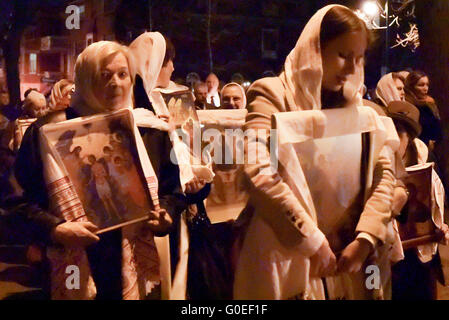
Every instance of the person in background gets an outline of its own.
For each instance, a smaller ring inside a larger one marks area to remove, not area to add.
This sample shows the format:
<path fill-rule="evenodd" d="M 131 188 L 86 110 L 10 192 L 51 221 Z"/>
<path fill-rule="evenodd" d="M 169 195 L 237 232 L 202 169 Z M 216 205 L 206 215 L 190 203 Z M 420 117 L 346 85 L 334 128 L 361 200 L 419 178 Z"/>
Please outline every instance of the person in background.
<path fill-rule="evenodd" d="M 219 80 L 217 76 L 213 73 L 210 73 L 206 79 L 206 83 L 208 90 L 207 99 L 207 103 L 208 103 L 215 106 L 216 108 L 220 107 L 220 98 L 218 90 L 219 90 Z"/>
<path fill-rule="evenodd" d="M 143 128 L 141 134 L 149 136 L 146 146 L 149 158 L 158 182 L 158 195 L 160 208 L 149 212 L 149 220 L 104 233 L 99 236 L 95 234 L 99 227 L 86 220 L 68 221 L 56 210 L 49 210 L 51 185 L 47 186 L 43 169 L 44 156 L 40 151 L 39 130 L 43 124 L 38 120 L 31 125 L 26 133 L 16 161 L 15 171 L 17 179 L 25 191 L 24 195 L 29 204 L 35 205 L 39 210 L 28 214 L 28 220 L 40 227 L 40 239 L 51 253 L 47 255 L 51 262 L 51 299 L 95 299 L 99 300 L 144 299 L 155 294 L 160 283 L 158 255 L 154 243 L 154 236 L 162 236 L 171 230 L 174 221 L 185 208 L 185 201 L 180 189 L 178 167 L 170 161 L 171 144 L 167 133 L 154 128 Z M 109 41 L 100 41 L 90 45 L 78 56 L 75 67 L 75 79 L 76 91 L 69 108 L 64 110 L 65 117 L 69 119 L 106 112 L 133 108 L 132 89 L 135 77 L 134 65 L 128 48 L 117 43 Z M 66 277 L 65 266 L 76 261 L 83 279 L 79 290 L 69 290 L 65 285 Z M 68 207 L 64 212 L 65 216 L 70 215 L 74 207 Z"/>
<path fill-rule="evenodd" d="M 208 104 L 207 99 L 208 89 L 206 83 L 199 81 L 194 84 L 195 107 L 198 110 L 215 109 L 215 107 L 209 103 Z"/>
<path fill-rule="evenodd" d="M 391 215 L 391 202 L 395 181 L 390 160 L 381 153 L 376 163 L 371 164 L 376 169 L 368 174 L 364 172 L 367 164 L 363 160 L 369 151 L 363 134 L 357 134 L 329 149 L 330 156 L 337 158 L 339 154 L 347 154 L 341 148 L 356 149 L 359 156 L 347 157 L 343 163 L 337 160 L 330 162 L 325 150 L 317 149 L 316 160 L 310 163 L 303 159 L 308 168 L 303 170 L 306 180 L 298 174 L 293 177 L 287 167 L 270 174 L 269 140 L 260 137 L 249 140 L 247 149 L 265 153 L 256 164 L 245 164 L 245 171 L 251 181 L 250 203 L 254 208 L 254 213 L 250 221 L 238 260 L 234 283 L 234 299 L 326 299 L 322 278 L 326 278 L 328 299 L 368 299 L 377 297 L 364 286 L 364 265 L 369 257 L 386 241 L 386 231 Z M 287 57 L 283 72 L 277 77 L 258 80 L 248 90 L 248 115 L 246 119 L 245 129 L 263 129 L 264 133 L 272 128 L 271 123 L 272 115 L 279 112 L 300 111 L 340 108 L 349 108 L 362 105 L 360 89 L 363 83 L 363 64 L 365 51 L 370 42 L 370 34 L 364 22 L 345 6 L 331 5 L 319 10 L 307 23 L 295 47 Z M 309 190 L 316 212 L 316 217 L 297 193 Z M 363 183 L 362 176 L 374 180 L 369 196 L 360 198 Z M 317 177 L 322 177 L 325 171 L 329 179 L 321 179 L 323 184 L 331 184 L 328 189 L 316 184 Z M 357 177 L 352 192 L 347 180 L 350 176 Z M 338 199 L 345 193 L 344 199 L 353 199 L 344 205 Z M 286 158 L 283 163 L 291 165 L 297 158 Z M 314 151 L 314 140 L 304 142 Z M 302 153 L 294 154 L 300 158 Z"/>
<path fill-rule="evenodd" d="M 419 137 L 428 147 L 430 152 L 432 152 L 436 143 L 440 142 L 442 138 L 442 132 L 440 120 L 440 114 L 434 99 L 428 94 L 430 85 L 428 76 L 423 71 L 412 71 L 407 77 L 405 81 L 405 100 L 417 107 L 420 112 L 419 122 L 422 127 L 422 131 Z"/>
<path fill-rule="evenodd" d="M 420 113 L 419 122 L 422 128 L 422 131 L 418 138 L 427 145 L 429 153 L 429 161 L 435 163 L 435 170 L 442 179 L 446 189 L 448 185 L 448 181 L 445 181 L 443 173 L 445 169 L 442 158 L 445 151 L 442 143 L 443 137 L 443 130 L 439 110 L 434 99 L 429 94 L 429 87 L 430 85 L 429 78 L 424 72 L 416 70 L 409 73 L 405 81 L 405 100 L 417 107 Z"/>
<path fill-rule="evenodd" d="M 222 88 L 221 93 L 221 109 L 242 109 L 246 107 L 246 98 L 245 91 L 238 83 L 232 82 L 227 84 Z"/>
<path fill-rule="evenodd" d="M 399 73 L 393 72 L 394 73 L 389 73 L 383 76 L 379 81 L 377 85 L 375 93 L 376 95 L 375 102 L 384 108 L 392 101 L 404 101 L 405 97 L 404 84 L 405 79 Z"/>
<path fill-rule="evenodd" d="M 23 108 L 24 112 L 21 118 L 39 118 L 47 114 L 48 110 L 47 102 L 44 95 L 35 90 L 31 90 L 26 96 L 23 104 Z"/>
<path fill-rule="evenodd" d="M 392 298 L 395 300 L 431 300 L 436 299 L 436 291 L 437 279 L 441 271 L 441 266 L 436 243 L 430 243 L 416 248 L 410 248 L 403 251 L 403 260 L 397 262 L 392 268 Z M 405 101 L 394 101 L 389 104 L 387 108 L 387 115 L 393 119 L 400 141 L 400 145 L 398 155 L 405 167 L 426 163 L 428 159 L 428 151 L 426 146 L 421 140 L 417 138 L 421 131 L 421 127 L 419 123 L 419 110 L 411 104 Z M 442 198 L 436 201 L 435 207 L 431 210 L 432 220 L 438 232 L 442 235 L 441 244 L 447 244 L 447 240 L 449 236 L 448 226 L 444 222 L 443 209 L 438 206 L 444 203 L 444 190 L 438 176 L 434 171 L 434 176 L 432 180 L 432 192 L 437 198 L 440 193 Z M 398 207 L 399 211 L 393 208 L 393 213 L 398 223 L 398 231 L 403 232 L 408 218 L 407 205 L 404 203 Z M 440 192 L 433 192 L 435 188 L 439 188 Z M 412 192 L 407 192 L 407 200 L 409 193 L 412 197 Z M 403 183 L 404 189 L 407 189 Z"/>

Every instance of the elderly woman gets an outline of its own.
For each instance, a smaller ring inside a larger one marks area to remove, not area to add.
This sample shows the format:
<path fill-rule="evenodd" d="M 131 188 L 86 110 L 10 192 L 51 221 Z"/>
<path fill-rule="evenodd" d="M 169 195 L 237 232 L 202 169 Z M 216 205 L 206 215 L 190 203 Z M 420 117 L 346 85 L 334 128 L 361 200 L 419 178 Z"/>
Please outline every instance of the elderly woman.
<path fill-rule="evenodd" d="M 142 130 L 150 161 L 159 182 L 158 190 L 161 209 L 150 211 L 148 221 L 107 232 L 98 236 L 94 233 L 99 228 L 91 222 L 70 222 L 49 211 L 49 195 L 44 181 L 42 157 L 39 146 L 39 128 L 43 125 L 37 121 L 27 131 L 16 163 L 16 175 L 20 184 L 24 188 L 26 198 L 41 209 L 28 217 L 40 228 L 42 238 L 48 246 L 51 269 L 51 295 L 53 299 L 141 299 L 153 293 L 160 282 L 158 258 L 154 245 L 153 235 L 163 235 L 169 231 L 172 223 L 186 206 L 180 187 L 178 167 L 171 162 L 169 157 L 171 144 L 167 133 L 155 128 L 147 128 Z M 78 56 L 75 68 L 75 81 L 76 91 L 69 108 L 65 110 L 64 118 L 69 119 L 128 108 L 132 108 L 132 90 L 134 75 L 132 60 L 127 47 L 108 41 L 100 41 L 89 46 Z M 81 287 L 77 290 L 69 290 L 65 285 L 67 276 L 65 266 L 77 256 L 81 279 Z"/>
<path fill-rule="evenodd" d="M 395 181 L 389 159 L 382 153 L 373 156 L 375 160 L 370 165 L 375 170 L 367 171 L 368 136 L 360 133 L 319 139 L 309 139 L 289 149 L 279 149 L 279 169 L 273 172 L 270 159 L 270 141 L 262 136 L 248 141 L 248 152 L 263 151 L 256 164 L 245 164 L 245 170 L 252 183 L 249 203 L 254 207 L 237 265 L 234 286 L 234 297 L 240 299 L 325 299 L 325 288 L 329 299 L 369 299 L 377 296 L 376 292 L 365 287 L 365 269 L 368 259 L 386 240 L 387 226 L 391 217 L 391 197 Z M 283 72 L 277 77 L 265 78 L 254 82 L 248 91 L 248 114 L 244 128 L 266 131 L 271 129 L 272 120 L 283 116 L 286 121 L 293 117 L 307 121 L 306 115 L 321 114 L 318 110 L 348 112 L 363 104 L 358 93 L 363 82 L 363 63 L 365 51 L 369 43 L 369 32 L 365 24 L 350 10 L 344 6 L 332 5 L 321 9 L 310 19 L 300 36 L 295 47 L 287 57 Z M 304 129 L 302 137 L 321 132 L 319 118 Z M 364 110 L 376 119 L 377 115 L 370 109 Z M 295 133 L 296 124 L 292 123 L 291 134 Z M 282 114 L 289 111 L 296 111 L 293 115 Z M 365 197 L 362 190 L 369 190 Z M 352 119 L 340 119 L 344 122 Z"/>
<path fill-rule="evenodd" d="M 222 88 L 221 93 L 221 109 L 244 109 L 246 106 L 246 98 L 245 91 L 238 83 L 232 82 L 227 84 Z"/>

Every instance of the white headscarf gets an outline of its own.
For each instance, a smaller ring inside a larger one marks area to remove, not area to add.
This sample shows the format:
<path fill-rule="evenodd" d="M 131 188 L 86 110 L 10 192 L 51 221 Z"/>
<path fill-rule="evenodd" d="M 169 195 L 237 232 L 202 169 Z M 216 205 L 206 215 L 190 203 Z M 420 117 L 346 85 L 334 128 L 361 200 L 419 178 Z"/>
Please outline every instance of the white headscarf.
<path fill-rule="evenodd" d="M 281 77 L 286 83 L 288 90 L 292 93 L 295 103 L 299 110 L 321 109 L 321 87 L 323 74 L 321 53 L 320 40 L 321 23 L 324 17 L 330 9 L 338 6 L 349 10 L 348 8 L 340 5 L 328 5 L 317 11 L 306 25 L 299 38 L 294 49 L 290 53 L 287 57 L 284 66 L 284 71 Z M 356 68 L 355 72 L 347 77 L 343 90 L 345 98 L 349 105 L 361 105 L 361 101 L 360 88 L 363 84 L 364 74 L 363 65 L 361 62 Z"/>
<path fill-rule="evenodd" d="M 230 86 L 235 86 L 239 88 L 242 94 L 243 105 L 242 109 L 246 108 L 247 103 L 247 99 L 246 96 L 245 91 L 242 86 L 235 82 L 231 82 L 225 85 L 224 85 L 220 93 L 220 96 L 223 97 L 223 93 L 225 89 L 226 88 Z"/>
<path fill-rule="evenodd" d="M 401 101 L 400 93 L 397 89 L 395 82 L 392 76 L 392 73 L 388 73 L 381 78 L 378 83 L 375 92 L 377 97 L 381 100 L 385 107 L 386 106 L 391 102 L 394 101 Z"/>
<path fill-rule="evenodd" d="M 107 111 L 107 106 L 102 106 L 96 97 L 93 91 L 95 78 L 97 77 L 100 71 L 102 61 L 111 55 L 120 52 L 124 54 L 128 62 L 129 71 L 133 82 L 135 73 L 133 60 L 127 47 L 111 41 L 99 41 L 88 46 L 77 58 L 75 68 L 75 86 L 76 90 L 70 106 L 79 111 L 82 110 L 81 114 L 92 114 Z M 132 107 L 132 89 L 125 103 L 126 106 Z"/>
<path fill-rule="evenodd" d="M 156 84 L 164 61 L 166 50 L 166 41 L 162 34 L 158 32 L 145 32 L 135 39 L 130 45 L 130 50 L 136 64 L 136 72 L 142 79 L 144 88 L 152 105 L 156 115 L 164 115 L 171 116 L 168 108 L 160 92 L 171 92 L 188 90 L 187 87 L 178 85 L 171 81 L 168 87 L 156 90 Z M 208 182 L 212 181 L 213 173 L 210 169 L 200 165 L 191 165 L 190 154 L 187 146 L 181 142 L 179 138 L 175 133 L 171 132 L 170 134 L 180 169 L 180 177 L 183 190 L 185 190 L 185 184 L 195 176 L 199 176 Z M 148 115 L 149 111 L 136 106 L 134 114 L 138 112 L 139 118 L 146 114 L 146 118 L 143 121 L 137 120 L 139 126 L 145 126 L 144 122 L 152 118 Z M 165 122 L 156 118 L 156 119 L 165 124 Z M 153 118 L 151 122 L 156 122 Z"/>
<path fill-rule="evenodd" d="M 155 89 L 159 74 L 162 68 L 166 50 L 166 42 L 162 34 L 158 32 L 145 32 L 138 37 L 131 43 L 129 47 L 134 58 L 137 63 L 136 73 L 142 78 L 144 89 L 149 97 L 154 88 Z"/>

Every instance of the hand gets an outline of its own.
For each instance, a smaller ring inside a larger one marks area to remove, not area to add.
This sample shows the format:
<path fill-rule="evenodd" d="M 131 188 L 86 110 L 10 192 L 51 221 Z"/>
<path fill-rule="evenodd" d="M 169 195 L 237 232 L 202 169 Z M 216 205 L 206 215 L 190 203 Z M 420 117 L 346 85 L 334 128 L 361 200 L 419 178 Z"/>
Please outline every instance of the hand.
<path fill-rule="evenodd" d="M 157 210 L 154 210 L 150 211 L 149 218 L 148 222 L 147 223 L 152 232 L 158 234 L 166 233 L 169 229 L 171 226 L 173 222 L 170 216 L 165 209 L 161 209 Z"/>
<path fill-rule="evenodd" d="M 168 115 L 161 114 L 156 116 L 158 117 L 158 118 L 168 123 L 170 118 Z"/>
<path fill-rule="evenodd" d="M 322 277 L 331 276 L 335 274 L 336 270 L 336 258 L 334 254 L 331 249 L 327 240 L 325 240 L 321 246 L 315 254 L 310 257 L 310 265 L 311 269 L 309 274 L 314 277 Z"/>
<path fill-rule="evenodd" d="M 206 183 L 203 179 L 199 179 L 196 177 L 193 178 L 193 179 L 186 183 L 186 186 L 185 193 L 193 194 L 198 192 L 204 187 Z"/>
<path fill-rule="evenodd" d="M 173 132 L 176 128 L 174 123 L 171 117 L 170 116 L 161 114 L 161 115 L 156 116 L 167 123 L 168 123 L 169 127 L 168 131 L 171 132 Z"/>
<path fill-rule="evenodd" d="M 447 224 L 443 223 L 441 229 L 438 229 L 437 232 L 441 233 L 441 237 L 442 237 L 439 243 L 443 245 L 449 245 L 449 227 Z"/>
<path fill-rule="evenodd" d="M 90 222 L 66 222 L 56 226 L 53 230 L 51 236 L 54 241 L 68 247 L 72 247 L 77 246 L 83 247 L 88 246 L 98 241 L 99 241 L 99 237 L 93 233 L 99 230 L 97 226 Z"/>
<path fill-rule="evenodd" d="M 357 239 L 352 242 L 343 250 L 342 254 L 339 259 L 337 269 L 338 273 L 355 273 L 361 270 L 363 264 L 372 250 L 372 246 L 370 242 L 364 239 Z"/>

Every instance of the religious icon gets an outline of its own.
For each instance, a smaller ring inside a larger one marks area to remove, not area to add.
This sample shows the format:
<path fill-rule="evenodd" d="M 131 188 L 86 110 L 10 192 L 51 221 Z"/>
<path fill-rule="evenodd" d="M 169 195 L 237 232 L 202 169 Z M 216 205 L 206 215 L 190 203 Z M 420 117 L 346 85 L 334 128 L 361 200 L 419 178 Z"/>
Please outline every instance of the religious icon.
<path fill-rule="evenodd" d="M 161 94 L 165 102 L 170 113 L 171 118 L 174 120 L 176 127 L 184 129 L 185 124 L 190 121 L 198 123 L 198 118 L 194 104 L 194 99 L 191 91 L 187 89 L 183 91 L 169 92 L 161 90 Z"/>
<path fill-rule="evenodd" d="M 212 168 L 215 174 L 211 187 L 210 193 L 206 200 L 206 207 L 207 213 L 212 223 L 217 223 L 229 220 L 236 219 L 247 204 L 249 196 L 245 181 L 245 177 L 243 169 L 244 162 L 244 158 L 240 158 L 239 155 L 243 156 L 243 134 L 239 134 L 244 123 L 247 112 L 246 108 L 238 110 L 197 110 L 204 134 L 208 130 L 215 130 L 219 134 L 213 137 L 207 146 L 208 141 L 204 141 L 203 149 L 207 148 L 210 150 L 212 161 Z M 205 135 L 202 140 L 207 140 Z"/>
<path fill-rule="evenodd" d="M 403 209 L 398 221 L 400 221 L 399 228 L 401 239 L 403 241 L 434 234 L 435 230 L 435 225 L 432 220 L 432 167 L 429 162 L 428 164 L 420 165 L 409 167 L 407 169 L 408 176 L 403 180 L 409 193 L 409 198 L 407 203 Z"/>
<path fill-rule="evenodd" d="M 87 118 L 76 122 L 67 121 L 61 125 L 61 123 L 44 127 L 45 136 L 50 144 L 52 150 L 74 188 L 87 218 L 101 229 L 99 233 L 146 219 L 149 212 L 152 208 L 151 195 L 143 173 L 136 144 L 135 134 L 127 112 L 116 112 Z"/>

